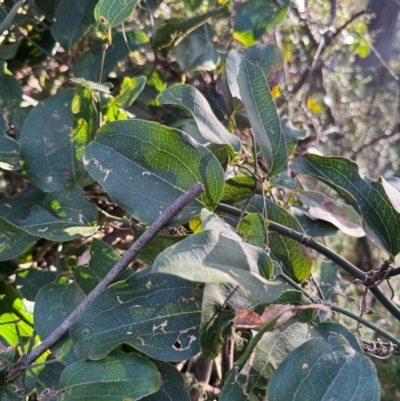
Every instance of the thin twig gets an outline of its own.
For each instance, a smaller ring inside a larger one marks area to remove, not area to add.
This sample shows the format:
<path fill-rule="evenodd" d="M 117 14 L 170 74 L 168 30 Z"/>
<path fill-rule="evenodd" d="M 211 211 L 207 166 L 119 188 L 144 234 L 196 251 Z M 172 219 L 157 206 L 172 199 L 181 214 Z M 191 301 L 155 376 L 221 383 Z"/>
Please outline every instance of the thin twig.
<path fill-rule="evenodd" d="M 151 225 L 143 234 L 125 253 L 109 272 L 93 290 L 53 333 L 48 336 L 41 344 L 26 356 L 24 363 L 29 365 L 50 348 L 65 335 L 73 323 L 87 306 L 101 293 L 111 284 L 117 279 L 124 270 L 157 234 L 162 228 L 188 204 L 204 191 L 203 185 L 197 183 L 172 203 Z M 15 373 L 15 369 L 11 369 L 7 374 L 7 377 L 12 377 Z"/>
<path fill-rule="evenodd" d="M 274 222 L 269 221 L 268 230 L 274 231 L 281 235 L 291 238 L 304 245 L 315 250 L 329 259 L 345 270 L 355 278 L 359 280 L 364 286 L 368 285 L 368 276 L 362 271 L 347 260 L 342 257 L 335 252 L 314 240 L 312 237 L 305 236 L 304 233 L 297 232 L 293 230 Z M 400 321 L 400 310 L 377 286 L 369 289 L 381 303 L 396 319 Z M 216 209 L 239 217 L 242 212 L 241 210 L 231 206 L 223 204 L 219 204 Z"/>

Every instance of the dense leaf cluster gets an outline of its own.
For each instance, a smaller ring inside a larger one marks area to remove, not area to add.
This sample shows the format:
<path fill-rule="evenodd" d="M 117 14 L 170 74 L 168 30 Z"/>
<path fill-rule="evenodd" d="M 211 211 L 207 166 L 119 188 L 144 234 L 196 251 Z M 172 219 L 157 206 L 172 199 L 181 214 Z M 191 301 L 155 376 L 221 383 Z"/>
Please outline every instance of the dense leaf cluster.
<path fill-rule="evenodd" d="M 400 249 L 400 179 L 363 177 L 356 163 L 347 158 L 305 154 L 295 147 L 310 134 L 282 117 L 276 103 L 284 58 L 276 46 L 259 43 L 264 34 L 285 21 L 297 8 L 289 0 L 236 2 L 188 0 L 182 2 L 148 0 L 36 0 L 30 3 L 5 1 L 1 10 L 0 139 L 1 196 L 0 203 L 0 396 L 6 401 L 30 396 L 40 400 L 196 400 L 204 396 L 224 401 L 259 400 L 379 400 L 380 392 L 375 367 L 363 351 L 355 334 L 339 322 L 330 310 L 340 286 L 338 274 L 339 266 L 365 283 L 396 319 L 400 317 L 398 309 L 378 287 Z M 102 281 L 128 248 L 177 198 L 199 182 L 205 190 L 170 220 L 167 227 L 156 235 L 113 285 L 102 291 L 73 322 L 68 332 L 32 365 L 28 355 L 61 324 Z M 339 233 L 356 238 L 366 237 L 388 256 L 375 276 L 369 276 L 308 236 L 325 238 Z M 317 181 L 329 185 L 347 204 L 341 204 L 316 189 Z M 28 77 L 37 76 L 46 90 L 36 94 Z M 399 345 L 400 341 L 366 321 L 372 329 Z M 364 323 L 363 319 L 333 305 L 333 309 Z M 318 288 L 310 278 L 313 267 L 320 276 Z M 191 366 L 197 363 L 198 376 L 191 373 Z M 214 36 L 219 34 L 220 46 L 215 45 Z"/>

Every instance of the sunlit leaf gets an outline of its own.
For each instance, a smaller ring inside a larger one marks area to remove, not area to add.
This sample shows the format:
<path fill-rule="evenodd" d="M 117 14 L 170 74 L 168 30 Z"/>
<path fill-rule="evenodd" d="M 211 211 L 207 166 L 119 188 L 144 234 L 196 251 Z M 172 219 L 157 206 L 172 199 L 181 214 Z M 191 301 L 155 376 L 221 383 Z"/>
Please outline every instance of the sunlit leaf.
<path fill-rule="evenodd" d="M 106 190 L 111 197 L 125 210 L 137 219 L 145 223 L 151 223 L 180 195 L 197 182 L 203 183 L 205 189 L 204 193 L 186 207 L 179 215 L 172 219 L 171 225 L 181 224 L 189 221 L 201 213 L 201 209 L 205 206 L 211 209 L 215 208 L 222 194 L 223 182 L 223 171 L 219 163 L 209 151 L 182 132 L 153 122 L 138 120 L 117 121 L 104 125 L 99 131 L 94 142 L 87 147 L 84 154 L 84 162 L 89 172 Z"/>

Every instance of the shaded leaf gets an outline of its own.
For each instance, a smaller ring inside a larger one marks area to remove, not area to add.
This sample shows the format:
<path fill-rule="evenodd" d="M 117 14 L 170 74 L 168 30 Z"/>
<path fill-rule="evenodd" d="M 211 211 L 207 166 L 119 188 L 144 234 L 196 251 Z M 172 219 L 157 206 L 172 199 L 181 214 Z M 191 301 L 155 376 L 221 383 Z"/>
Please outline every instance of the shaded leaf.
<path fill-rule="evenodd" d="M 94 234 L 97 230 L 97 209 L 95 205 L 86 201 L 84 197 L 84 190 L 78 186 L 69 191 L 56 191 L 47 195 L 41 206 L 33 206 L 32 211 L 27 219 L 17 221 L 19 227 L 31 234 L 48 239 L 53 241 L 62 242 L 68 241 L 83 236 L 89 236 Z"/>
<path fill-rule="evenodd" d="M 338 230 L 335 226 L 329 223 L 322 220 L 314 220 L 308 217 L 306 213 L 301 209 L 297 207 L 293 206 L 290 209 L 292 214 L 300 224 L 304 232 L 308 235 L 312 237 L 322 237 L 337 234 Z"/>
<path fill-rule="evenodd" d="M 282 131 L 274 102 L 270 93 L 267 82 L 260 67 L 256 67 L 242 56 L 238 51 L 232 50 L 228 55 L 226 64 L 228 81 L 232 96 L 239 98 L 244 104 L 251 124 L 262 153 L 268 163 L 270 170 L 270 175 L 278 173 L 285 170 L 288 156 L 287 151 L 285 137 Z"/>
<path fill-rule="evenodd" d="M 24 166 L 31 181 L 38 187 L 46 192 L 50 192 L 66 188 L 70 188 L 76 185 L 85 187 L 94 181 L 86 171 L 81 159 L 83 149 L 92 138 L 97 126 L 97 112 L 89 91 L 86 91 L 81 95 L 85 97 L 81 102 L 80 112 L 73 115 L 71 107 L 74 95 L 74 91 L 70 89 L 60 91 L 55 95 L 39 103 L 30 113 L 25 121 L 20 135 L 21 159 L 25 162 Z"/>
<path fill-rule="evenodd" d="M 282 266 L 285 273 L 299 281 L 307 279 L 311 271 L 312 261 L 312 253 L 306 246 L 290 238 L 282 236 L 269 230 L 267 238 L 267 244 L 271 250 L 273 258 L 283 265 Z M 299 232 L 303 231 L 301 226 L 297 220 L 286 210 L 270 200 L 265 199 L 265 214 L 267 219 Z M 263 213 L 263 198 L 257 194 L 251 200 L 247 209 L 248 212 Z"/>
<path fill-rule="evenodd" d="M 14 358 L 16 353 L 16 349 L 14 346 L 10 346 L 8 342 L 1 336 L 0 337 L 0 372 L 5 370 L 8 366 L 14 363 Z"/>
<path fill-rule="evenodd" d="M 20 162 L 19 149 L 19 145 L 17 141 L 10 137 L 4 132 L 0 132 L 0 169 L 9 170 L 19 170 L 22 168 Z"/>
<path fill-rule="evenodd" d="M 393 256 L 397 255 L 400 251 L 400 214 L 396 211 L 386 193 L 380 180 L 374 181 L 368 177 L 362 177 L 359 172 L 357 164 L 351 160 L 341 157 L 324 157 L 312 154 L 303 157 L 296 163 L 291 166 L 291 169 L 299 173 L 312 175 L 333 188 L 350 204 L 360 213 L 363 218 L 363 226 L 366 233 L 371 242 Z"/>
<path fill-rule="evenodd" d="M 215 9 L 200 15 L 198 15 L 188 19 L 175 21 L 171 20 L 163 21 L 156 32 L 151 45 L 155 48 L 161 48 L 173 46 L 177 46 L 181 41 L 185 37 L 198 28 L 206 23 L 211 19 L 221 17 L 229 14 L 230 10 L 228 5 L 223 5 Z"/>
<path fill-rule="evenodd" d="M 127 121 L 116 121 L 103 126 L 98 132 L 95 140 L 86 149 L 84 155 L 84 162 L 92 176 L 101 184 L 116 203 L 138 220 L 148 224 L 152 223 L 176 198 L 197 182 L 204 184 L 205 191 L 200 197 L 193 201 L 176 217 L 171 220 L 170 225 L 184 224 L 200 214 L 201 210 L 204 206 L 213 209 L 217 204 L 222 194 L 224 177 L 222 168 L 213 155 L 205 148 L 180 131 L 156 123 L 139 120 L 129 120 Z"/>
<path fill-rule="evenodd" d="M 282 119 L 281 121 L 281 125 L 283 133 L 284 133 L 288 150 L 288 155 L 292 155 L 294 152 L 296 148 L 297 142 L 302 139 L 306 138 L 307 134 L 306 130 L 302 130 L 298 129 L 293 126 L 292 126 L 291 122 L 286 119 Z"/>
<path fill-rule="evenodd" d="M 12 259 L 20 255 L 29 245 L 34 243 L 39 237 L 29 234 L 17 226 L 17 220 L 22 220 L 28 217 L 33 206 L 41 203 L 45 196 L 43 192 L 34 187 L 30 187 L 17 196 L 11 199 L 5 199 L 0 201 L 0 260 L 7 260 Z"/>
<path fill-rule="evenodd" d="M 230 144 L 235 152 L 239 152 L 241 145 L 239 139 L 232 134 L 228 132 L 222 124 L 216 117 L 204 96 L 194 87 L 187 85 L 178 84 L 166 89 L 159 95 L 158 100 L 164 104 L 172 104 L 179 105 L 190 111 L 194 118 L 203 137 L 212 143 L 221 144 Z"/>
<path fill-rule="evenodd" d="M 85 309 L 72 326 L 70 332 L 75 351 L 80 359 L 101 359 L 106 355 L 117 345 L 123 343 L 129 344 L 150 357 L 166 361 L 179 361 L 187 359 L 199 353 L 199 330 L 202 294 L 202 285 L 186 281 L 173 276 L 153 274 L 147 269 L 131 276 L 128 280 L 116 283 L 104 291 Z"/>
<path fill-rule="evenodd" d="M 232 310 L 224 309 L 223 308 L 229 294 L 226 295 L 223 290 L 223 286 L 215 284 L 206 284 L 203 296 L 203 301 L 201 314 L 200 335 L 200 342 L 201 352 L 205 359 L 210 361 L 216 358 L 220 352 L 223 342 L 223 337 L 228 334 L 235 313 Z"/>
<path fill-rule="evenodd" d="M 80 41 L 89 30 L 95 21 L 93 15 L 94 9 L 98 1 L 99 0 L 82 0 L 78 1 L 72 0 L 62 0 L 56 11 L 56 21 L 52 26 L 51 30 L 54 37 L 68 53 L 70 52 L 73 45 Z"/>
<path fill-rule="evenodd" d="M 36 296 L 39 290 L 44 286 L 55 280 L 57 277 L 57 272 L 53 271 L 31 268 L 25 270 L 19 271 L 16 276 L 15 284 L 20 292 L 24 298 L 30 301 L 35 301 Z"/>
<path fill-rule="evenodd" d="M 120 259 L 122 257 L 109 245 L 96 238 L 93 238 L 90 249 L 90 258 L 88 266 L 79 266 L 75 269 L 74 273 L 77 283 L 85 294 L 89 294 L 109 272 Z M 131 268 L 127 267 L 119 277 L 119 280 L 124 280 L 131 276 L 133 272 Z"/>
<path fill-rule="evenodd" d="M 157 368 L 161 376 L 161 389 L 157 392 L 143 398 L 141 399 L 144 401 L 189 401 L 189 397 L 185 387 L 185 383 L 182 374 L 171 364 L 159 361 L 153 361 Z"/>
<path fill-rule="evenodd" d="M 224 190 L 221 200 L 223 202 L 232 202 L 232 201 L 236 202 L 247 199 L 255 189 L 256 183 L 255 179 L 253 177 L 245 176 L 236 176 L 225 181 Z"/>
<path fill-rule="evenodd" d="M 119 93 L 112 102 L 112 106 L 114 104 L 119 107 L 126 108 L 131 106 L 131 105 L 142 91 L 146 83 L 146 77 L 140 76 L 132 78 L 125 76 L 122 81 L 120 91 Z"/>
<path fill-rule="evenodd" d="M 51 20 L 54 18 L 57 8 L 61 2 L 63 0 L 35 0 L 35 3 L 42 12 L 43 12 L 47 19 Z"/>
<path fill-rule="evenodd" d="M 113 35 L 113 44 L 107 48 L 105 55 L 102 79 L 103 81 L 108 75 L 117 66 L 118 62 L 122 61 L 129 55 L 130 51 L 134 51 L 145 48 L 148 41 L 149 41 L 146 35 L 142 32 L 137 32 L 130 31 L 126 32 L 127 44 L 122 33 L 117 33 Z M 80 57 L 74 68 L 75 76 L 84 78 L 90 81 L 98 82 L 99 78 L 102 55 L 102 48 L 108 41 L 101 41 L 95 45 Z"/>
<path fill-rule="evenodd" d="M 292 190 L 296 188 L 297 184 L 297 180 L 289 177 L 286 173 L 280 173 L 276 175 L 272 175 L 270 178 L 270 185 L 286 189 Z"/>
<path fill-rule="evenodd" d="M 115 27 L 126 21 L 130 16 L 132 14 L 137 3 L 137 0 L 99 0 L 99 1 L 94 11 L 94 16 L 97 22 L 98 22 L 102 25 L 106 32 Z"/>
<path fill-rule="evenodd" d="M 186 9 L 193 12 L 194 11 L 202 4 L 202 0 L 184 0 L 184 4 Z"/>
<path fill-rule="evenodd" d="M 61 375 L 65 367 L 61 362 L 54 362 L 45 365 L 40 371 L 38 375 L 38 379 L 36 384 L 37 388 L 38 398 L 41 396 L 46 398 L 39 398 L 43 401 L 56 401 L 60 387 L 60 381 Z M 51 360 L 50 357 L 46 360 L 49 362 Z"/>
<path fill-rule="evenodd" d="M 176 47 L 174 53 L 181 70 L 185 72 L 202 70 L 211 71 L 215 69 L 220 59 L 218 52 L 209 43 L 209 42 L 213 35 L 209 31 L 209 27 L 205 25 L 183 38 L 181 42 Z"/>
<path fill-rule="evenodd" d="M 265 278 L 271 277 L 273 265 L 267 254 L 260 249 L 251 245 L 228 237 L 215 230 L 207 230 L 192 236 L 164 250 L 156 259 L 152 270 L 155 272 L 171 274 L 193 281 L 208 283 L 231 283 L 240 286 L 251 301 L 255 303 L 269 302 L 278 297 L 282 291 L 281 283 L 269 281 Z"/>
<path fill-rule="evenodd" d="M 101 399 L 105 397 L 110 401 L 130 400 L 134 401 L 140 399 L 144 396 L 157 392 L 161 386 L 161 382 L 160 375 L 155 365 L 148 359 L 140 355 L 133 353 L 125 354 L 121 352 L 115 352 L 99 361 L 78 361 L 68 366 L 62 373 L 60 383 L 61 391 L 59 399 L 63 401 Z"/>
<path fill-rule="evenodd" d="M 296 194 L 307 211 L 308 216 L 314 219 L 318 219 L 330 222 L 346 234 L 355 237 L 361 237 L 365 236 L 365 233 L 361 226 L 362 220 L 353 207 L 343 204 L 339 206 L 329 197 L 321 193 L 314 191 L 301 191 Z"/>
<path fill-rule="evenodd" d="M 317 401 L 335 399 L 341 400 L 360 399 L 364 401 L 379 401 L 379 385 L 377 380 L 375 367 L 369 359 L 360 353 L 355 351 L 341 336 L 331 337 L 329 342 L 321 338 L 312 338 L 293 351 L 278 368 L 267 387 L 267 396 L 269 401 L 286 401 L 290 399 L 294 401 L 302 400 Z"/>
<path fill-rule="evenodd" d="M 61 284 L 51 283 L 42 288 L 39 292 L 35 300 L 34 313 L 35 330 L 39 335 L 42 340 L 46 339 L 76 308 L 84 299 L 85 295 L 75 283 L 68 284 Z M 63 338 L 56 343 L 51 349 L 54 356 L 65 365 L 75 362 L 77 358 L 74 352 L 72 343 L 67 333 Z"/>
<path fill-rule="evenodd" d="M 290 1 L 287 0 L 282 3 L 277 4 L 273 2 L 266 2 L 263 0 L 250 0 L 240 3 L 236 3 L 234 8 L 236 16 L 234 28 L 233 37 L 245 46 L 251 46 L 255 45 L 264 33 L 269 29 L 277 25 L 283 21 L 288 13 Z M 283 4 L 287 7 L 282 7 Z"/>

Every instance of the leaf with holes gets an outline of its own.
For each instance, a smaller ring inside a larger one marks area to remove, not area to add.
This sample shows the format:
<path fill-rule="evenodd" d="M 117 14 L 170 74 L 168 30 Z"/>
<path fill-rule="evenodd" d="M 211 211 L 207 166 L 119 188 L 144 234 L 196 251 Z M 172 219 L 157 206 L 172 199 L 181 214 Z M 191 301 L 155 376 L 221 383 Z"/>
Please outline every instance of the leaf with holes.
<path fill-rule="evenodd" d="M 156 258 L 152 271 L 160 273 L 172 274 L 189 280 L 206 283 L 231 283 L 241 287 L 251 302 L 258 303 L 270 302 L 278 297 L 283 289 L 281 283 L 267 280 L 272 276 L 273 266 L 272 261 L 265 252 L 254 246 L 226 236 L 215 230 L 207 230 L 192 236 L 166 249 Z"/>
<path fill-rule="evenodd" d="M 333 188 L 351 205 L 360 213 L 363 218 L 363 226 L 368 238 L 377 246 L 392 256 L 396 256 L 400 251 L 400 213 L 397 212 L 389 198 L 380 179 L 375 181 L 368 177 L 360 175 L 357 164 L 351 160 L 341 157 L 324 157 L 313 154 L 308 154 L 291 166 L 291 169 L 299 173 L 312 175 Z"/>
<path fill-rule="evenodd" d="M 135 218 L 145 223 L 150 224 L 179 196 L 197 182 L 204 184 L 205 192 L 193 201 L 177 216 L 171 220 L 170 224 L 174 225 L 186 223 L 199 215 L 203 207 L 215 208 L 222 195 L 224 174 L 220 164 L 210 151 L 182 132 L 156 123 L 140 120 L 130 120 L 126 121 L 116 121 L 103 126 L 98 132 L 95 140 L 84 151 L 84 162 L 89 172 L 105 189 L 115 202 Z"/>
<path fill-rule="evenodd" d="M 203 285 L 186 281 L 170 275 L 153 274 L 147 269 L 135 274 L 125 281 L 118 282 L 101 293 L 81 314 L 72 326 L 70 332 L 75 351 L 80 359 L 100 359 L 107 355 L 118 344 L 127 343 L 148 356 L 165 361 L 179 361 L 187 359 L 199 353 L 199 330 Z"/>
<path fill-rule="evenodd" d="M 282 131 L 278 115 L 268 85 L 261 68 L 254 65 L 243 57 L 240 52 L 233 50 L 228 55 L 226 66 L 229 86 L 233 96 L 239 98 L 244 103 L 249 119 L 262 154 L 268 163 L 270 171 L 270 175 L 285 171 L 288 156 L 285 137 Z"/>

